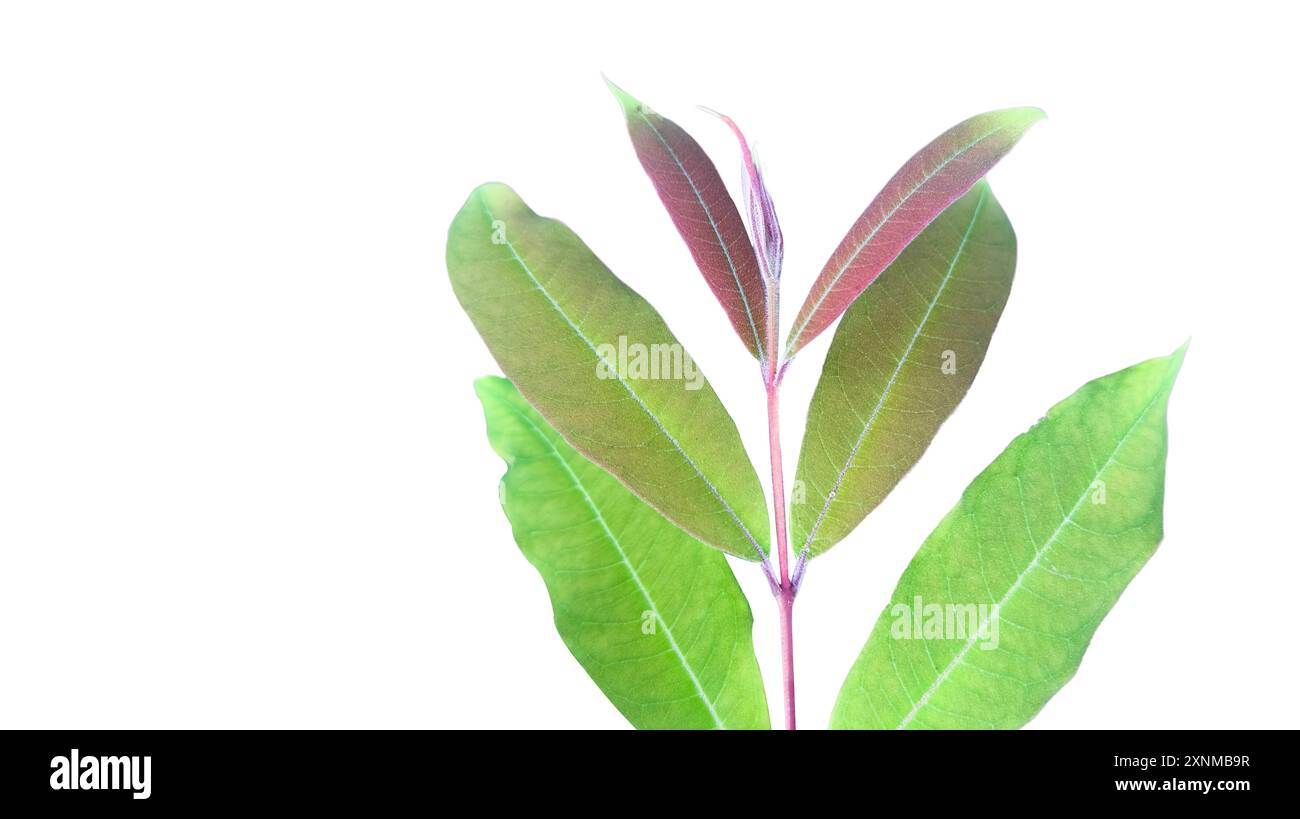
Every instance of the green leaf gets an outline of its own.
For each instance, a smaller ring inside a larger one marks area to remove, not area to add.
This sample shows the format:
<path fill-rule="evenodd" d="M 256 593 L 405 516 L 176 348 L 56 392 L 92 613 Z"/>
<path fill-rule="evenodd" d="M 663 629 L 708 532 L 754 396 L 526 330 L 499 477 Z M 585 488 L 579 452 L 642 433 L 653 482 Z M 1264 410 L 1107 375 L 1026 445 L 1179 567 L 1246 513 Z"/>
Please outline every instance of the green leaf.
<path fill-rule="evenodd" d="M 507 376 L 571 446 L 607 470 L 666 517 L 702 541 L 745 559 L 766 561 L 769 525 L 763 491 L 734 423 L 697 366 L 652 306 L 614 276 L 578 237 L 559 221 L 539 217 L 507 186 L 492 183 L 476 189 L 451 225 L 446 260 L 456 295 Z"/>
<path fill-rule="evenodd" d="M 1098 625 L 1162 540 L 1167 400 L 1185 352 L 1185 346 L 1169 357 L 1154 359 L 1088 383 L 1016 439 L 974 481 L 912 560 L 841 690 L 832 717 L 832 728 L 1016 728 L 1025 724 L 1073 676 Z"/>
<path fill-rule="evenodd" d="M 769 728 L 768 707 L 752 643 L 751 611 L 723 555 L 699 544 L 570 447 L 504 378 L 487 377 L 474 385 L 484 407 L 491 445 L 509 464 L 499 492 L 520 549 L 541 575 L 550 593 L 556 626 L 566 645 L 613 704 L 638 728 Z"/>
<path fill-rule="evenodd" d="M 850 307 L 834 335 L 810 409 L 796 474 L 798 503 L 792 505 L 792 541 L 797 552 L 817 556 L 841 540 L 871 512 L 919 459 L 942 424 L 965 395 L 979 369 L 1011 288 L 1016 258 L 1015 236 L 1007 216 L 982 180 L 927 227 Z"/>

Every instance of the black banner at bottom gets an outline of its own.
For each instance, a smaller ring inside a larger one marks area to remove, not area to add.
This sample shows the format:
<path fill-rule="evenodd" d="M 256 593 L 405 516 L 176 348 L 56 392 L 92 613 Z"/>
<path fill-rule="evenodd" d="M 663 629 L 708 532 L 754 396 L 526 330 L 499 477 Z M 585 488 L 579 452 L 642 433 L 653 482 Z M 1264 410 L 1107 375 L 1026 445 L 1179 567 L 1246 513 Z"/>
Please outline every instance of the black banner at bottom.
<path fill-rule="evenodd" d="M 1216 808 L 1238 806 L 1261 795 L 1280 798 L 1294 759 L 1290 732 L 1085 732 L 849 733 L 814 732 L 749 734 L 360 731 L 8 731 L 0 741 L 0 804 L 79 810 L 147 811 L 166 807 L 410 805 L 412 800 L 537 799 L 556 808 L 585 801 L 582 793 L 618 794 L 649 807 L 678 786 L 732 808 L 745 799 L 805 800 L 817 794 L 856 792 L 877 808 L 876 796 L 942 801 L 1041 797 L 1073 804 L 1184 804 L 1191 799 Z"/>

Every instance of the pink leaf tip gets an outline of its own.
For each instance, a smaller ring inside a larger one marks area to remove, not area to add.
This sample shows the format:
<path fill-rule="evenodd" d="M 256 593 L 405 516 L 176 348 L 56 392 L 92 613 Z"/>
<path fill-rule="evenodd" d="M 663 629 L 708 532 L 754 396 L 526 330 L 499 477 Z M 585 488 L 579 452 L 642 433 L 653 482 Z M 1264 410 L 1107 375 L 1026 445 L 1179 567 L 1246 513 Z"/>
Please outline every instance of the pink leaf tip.
<path fill-rule="evenodd" d="M 728 126 L 736 137 L 741 147 L 743 167 L 742 187 L 748 213 L 754 245 L 766 280 L 772 282 L 779 280 L 783 259 L 783 237 L 772 199 L 764 181 L 761 168 L 755 160 L 752 152 L 742 132 L 731 118 L 707 107 L 699 106 L 702 110 L 719 118 Z"/>

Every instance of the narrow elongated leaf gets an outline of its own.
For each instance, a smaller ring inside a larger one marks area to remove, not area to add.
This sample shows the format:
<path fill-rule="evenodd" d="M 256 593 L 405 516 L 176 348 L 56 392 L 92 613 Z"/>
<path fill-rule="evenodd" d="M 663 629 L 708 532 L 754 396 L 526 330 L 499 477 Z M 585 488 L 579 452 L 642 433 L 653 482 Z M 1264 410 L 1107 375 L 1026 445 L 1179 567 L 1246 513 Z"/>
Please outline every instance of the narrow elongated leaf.
<path fill-rule="evenodd" d="M 979 182 L 925 229 L 847 311 L 834 336 L 810 409 L 795 480 L 802 490 L 791 512 L 794 549 L 815 557 L 841 540 L 869 514 L 918 460 L 941 425 L 964 396 L 977 373 L 1011 288 L 1016 256 L 1015 236 L 1010 223 L 984 180 Z"/>
<path fill-rule="evenodd" d="M 972 117 L 945 132 L 911 158 L 886 185 L 858 219 L 824 267 L 796 319 L 786 345 L 787 356 L 792 356 L 830 325 L 933 219 L 963 194 L 1014 146 L 1027 129 L 1045 116 L 1038 108 L 1015 108 L 991 112 Z"/>
<path fill-rule="evenodd" d="M 475 190 L 454 220 L 449 233 L 447 264 L 456 295 L 507 376 L 572 446 L 619 478 L 639 496 L 698 539 L 748 560 L 763 559 L 768 540 L 767 506 L 759 482 L 731 418 L 701 372 L 655 310 L 635 292 L 618 280 L 572 231 L 558 221 L 539 217 L 507 186 L 490 183 Z"/>
<path fill-rule="evenodd" d="M 764 690 L 752 643 L 752 615 L 724 556 L 689 537 L 567 444 L 505 379 L 488 377 L 476 381 L 476 390 L 483 404 L 492 446 L 509 464 L 499 492 L 519 547 L 545 580 L 553 605 L 556 628 L 572 653 L 615 706 L 638 728 L 769 728 L 769 717 Z"/>
<path fill-rule="evenodd" d="M 684 130 L 606 80 L 624 110 L 631 142 L 643 167 L 703 275 L 748 351 L 762 361 L 765 355 L 766 302 L 764 285 L 756 255 L 736 206 L 715 167 L 700 145 Z"/>
<path fill-rule="evenodd" d="M 1186 348 L 1168 357 L 1154 359 L 1086 384 L 1015 441 L 976 478 L 912 560 L 842 688 L 831 719 L 834 728 L 1015 728 L 1024 725 L 1073 676 L 1097 627 L 1162 539 L 1167 401 Z"/>

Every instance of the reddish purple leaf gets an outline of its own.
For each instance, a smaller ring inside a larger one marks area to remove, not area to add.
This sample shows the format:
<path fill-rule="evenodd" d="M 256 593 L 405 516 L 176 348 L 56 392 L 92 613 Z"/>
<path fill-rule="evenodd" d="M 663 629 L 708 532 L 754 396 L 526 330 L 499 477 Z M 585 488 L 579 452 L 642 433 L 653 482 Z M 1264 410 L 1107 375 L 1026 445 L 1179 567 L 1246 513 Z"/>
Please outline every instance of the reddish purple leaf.
<path fill-rule="evenodd" d="M 786 345 L 787 359 L 827 328 L 933 219 L 971 188 L 1014 146 L 1027 129 L 1045 116 L 1038 108 L 1013 108 L 981 114 L 954 126 L 917 153 L 899 170 L 858 219 L 828 261 L 798 315 Z"/>
<path fill-rule="evenodd" d="M 631 139 L 639 159 L 703 275 L 747 349 L 761 361 L 765 360 L 765 287 L 756 256 L 745 229 L 744 222 L 715 167 L 699 144 L 677 125 L 647 107 L 610 82 L 609 87 L 623 107 Z"/>

